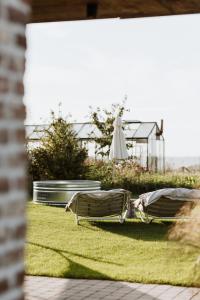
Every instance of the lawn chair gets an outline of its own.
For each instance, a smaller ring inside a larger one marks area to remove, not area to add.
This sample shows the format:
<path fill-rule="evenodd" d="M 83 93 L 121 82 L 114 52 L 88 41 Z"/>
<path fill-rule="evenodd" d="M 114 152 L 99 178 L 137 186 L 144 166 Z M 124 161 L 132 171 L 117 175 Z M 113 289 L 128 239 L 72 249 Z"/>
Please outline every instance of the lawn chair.
<path fill-rule="evenodd" d="M 82 192 L 77 192 L 72 198 L 66 206 L 66 211 L 68 210 L 72 211 L 75 215 L 77 226 L 79 223 L 80 219 L 86 219 L 90 221 L 105 220 L 117 220 L 121 223 L 124 223 L 128 211 L 130 198 L 130 194 L 128 191 L 119 189 L 121 190 L 100 191 Z"/>
<path fill-rule="evenodd" d="M 140 195 L 139 199 L 137 199 L 132 202 L 133 208 L 141 220 L 146 223 L 150 223 L 156 219 L 188 219 L 190 218 L 179 213 L 184 206 L 188 205 L 192 207 L 196 201 L 200 201 L 200 190 L 193 190 L 181 188 L 169 188 L 167 189 L 163 189 L 148 193 Z"/>

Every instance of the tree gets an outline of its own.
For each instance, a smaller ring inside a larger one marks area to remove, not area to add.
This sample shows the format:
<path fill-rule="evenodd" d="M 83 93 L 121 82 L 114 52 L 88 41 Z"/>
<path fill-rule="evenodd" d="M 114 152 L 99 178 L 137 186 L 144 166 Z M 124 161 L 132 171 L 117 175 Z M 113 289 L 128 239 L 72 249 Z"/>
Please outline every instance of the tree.
<path fill-rule="evenodd" d="M 59 180 L 78 179 L 82 177 L 85 172 L 86 167 L 84 162 L 87 157 L 87 150 L 80 145 L 75 133 L 73 130 L 72 125 L 62 118 L 56 118 L 53 112 L 52 114 L 52 121 L 48 128 L 44 130 L 44 134 L 40 141 L 40 146 L 32 149 L 28 151 L 29 161 L 29 171 L 32 176 L 33 180 L 39 180 L 54 179 Z"/>
<path fill-rule="evenodd" d="M 100 155 L 103 157 L 108 156 L 110 151 L 110 148 L 112 140 L 112 136 L 114 128 L 113 124 L 115 119 L 116 114 L 118 113 L 120 117 L 122 117 L 125 111 L 129 111 L 125 106 L 125 100 L 120 104 L 112 104 L 110 110 L 104 109 L 100 109 L 98 106 L 95 111 L 94 111 L 92 107 L 90 107 L 90 117 L 93 124 L 98 128 L 101 133 L 101 137 L 96 137 L 95 140 L 97 147 L 96 154 Z M 128 148 L 132 145 L 127 144 Z"/>

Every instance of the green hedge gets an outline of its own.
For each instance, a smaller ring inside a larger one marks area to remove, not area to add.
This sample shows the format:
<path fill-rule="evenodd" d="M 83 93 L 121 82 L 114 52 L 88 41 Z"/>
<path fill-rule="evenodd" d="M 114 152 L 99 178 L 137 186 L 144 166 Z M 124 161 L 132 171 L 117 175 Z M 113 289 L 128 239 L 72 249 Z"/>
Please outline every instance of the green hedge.
<path fill-rule="evenodd" d="M 138 170 L 138 166 L 130 165 L 132 166 L 123 165 L 120 167 L 116 166 L 113 171 L 113 165 L 110 163 L 97 162 L 89 163 L 88 169 L 89 169 L 86 175 L 86 179 L 97 180 L 101 181 L 103 189 L 118 188 L 122 188 L 126 189 L 130 191 L 134 194 L 139 194 L 159 189 L 166 188 L 175 188 L 179 187 L 188 188 L 200 188 L 200 175 L 196 174 L 173 173 L 159 174 L 151 173 Z"/>

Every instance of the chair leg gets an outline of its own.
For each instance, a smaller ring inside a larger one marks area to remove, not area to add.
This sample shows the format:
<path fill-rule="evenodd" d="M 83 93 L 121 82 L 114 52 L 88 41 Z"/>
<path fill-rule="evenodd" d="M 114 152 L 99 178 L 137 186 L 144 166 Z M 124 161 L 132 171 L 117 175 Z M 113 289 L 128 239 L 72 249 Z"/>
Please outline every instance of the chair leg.
<path fill-rule="evenodd" d="M 129 218 L 134 218 L 133 207 L 131 206 L 133 206 L 131 202 L 128 203 L 128 204 L 126 217 Z"/>
<path fill-rule="evenodd" d="M 153 218 L 150 218 L 148 214 L 145 214 L 145 218 L 144 222 L 147 224 L 151 224 L 153 220 Z"/>
<path fill-rule="evenodd" d="M 79 222 L 78 215 L 76 215 L 76 225 L 79 225 Z"/>
<path fill-rule="evenodd" d="M 120 224 L 123 224 L 125 222 L 125 218 L 123 216 L 119 216 L 119 220 Z"/>
<path fill-rule="evenodd" d="M 145 224 L 150 224 L 153 220 L 154 219 L 150 219 L 148 215 L 149 214 L 147 214 L 143 212 L 139 211 L 139 216 L 142 222 L 147 223 Z"/>

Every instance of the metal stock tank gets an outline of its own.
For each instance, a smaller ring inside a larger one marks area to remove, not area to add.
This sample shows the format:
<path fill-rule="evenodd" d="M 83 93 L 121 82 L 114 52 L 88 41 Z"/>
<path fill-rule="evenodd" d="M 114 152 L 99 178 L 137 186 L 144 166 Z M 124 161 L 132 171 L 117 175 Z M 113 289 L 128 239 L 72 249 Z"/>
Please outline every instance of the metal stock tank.
<path fill-rule="evenodd" d="M 66 204 L 76 192 L 83 191 L 93 191 L 100 190 L 101 188 L 101 184 L 99 181 L 85 180 L 50 180 L 48 181 L 34 181 L 33 184 L 33 200 L 35 203 L 39 203 L 57 206 L 65 206 Z"/>

